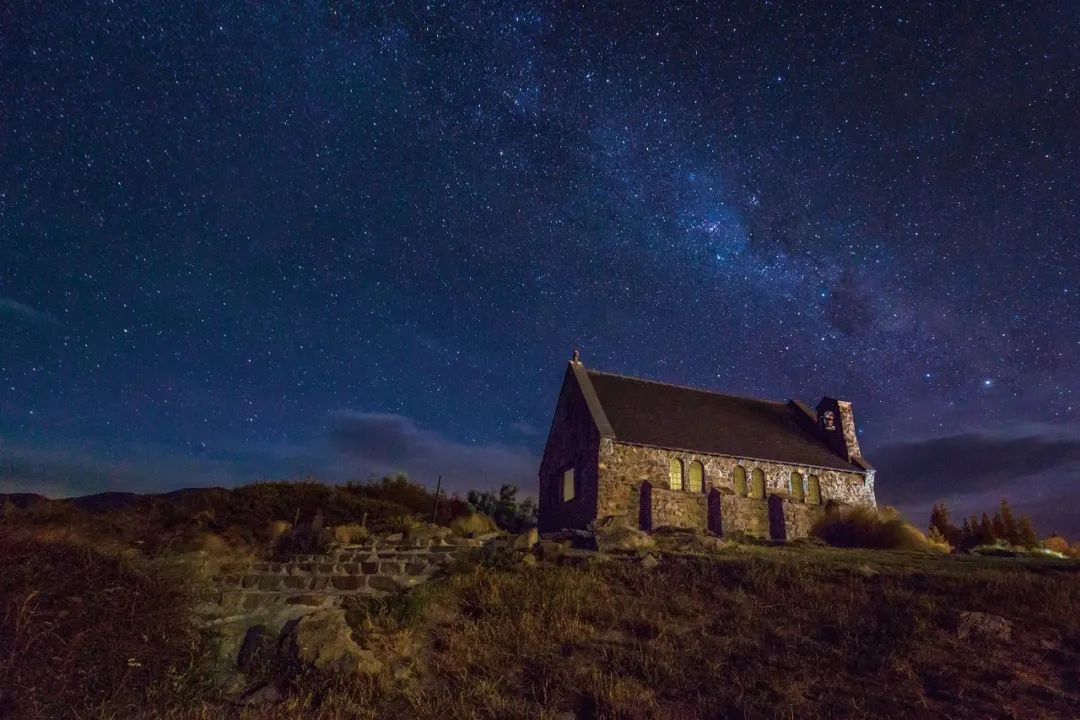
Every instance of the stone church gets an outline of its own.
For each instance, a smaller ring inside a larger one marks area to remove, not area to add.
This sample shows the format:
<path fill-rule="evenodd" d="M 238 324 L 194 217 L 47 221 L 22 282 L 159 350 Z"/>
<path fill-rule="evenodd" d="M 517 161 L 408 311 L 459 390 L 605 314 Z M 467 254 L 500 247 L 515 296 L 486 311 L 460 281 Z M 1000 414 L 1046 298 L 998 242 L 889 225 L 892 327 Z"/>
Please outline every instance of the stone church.
<path fill-rule="evenodd" d="M 566 370 L 539 472 L 539 523 L 541 532 L 584 527 L 594 520 L 619 515 L 645 530 L 667 526 L 707 529 L 720 535 L 737 532 L 763 538 L 792 539 L 805 536 L 827 502 L 875 506 L 874 469 L 861 456 L 850 402 L 824 397 L 813 411 L 799 401 L 776 402 L 734 396 L 587 369 L 576 351 Z"/>

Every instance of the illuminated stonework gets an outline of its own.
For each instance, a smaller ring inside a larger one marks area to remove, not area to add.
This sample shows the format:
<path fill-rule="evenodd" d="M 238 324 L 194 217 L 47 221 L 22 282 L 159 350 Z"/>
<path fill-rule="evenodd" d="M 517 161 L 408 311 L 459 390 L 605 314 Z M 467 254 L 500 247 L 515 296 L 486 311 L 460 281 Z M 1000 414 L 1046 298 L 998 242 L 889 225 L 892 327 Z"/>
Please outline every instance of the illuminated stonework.
<path fill-rule="evenodd" d="M 624 515 L 646 529 L 670 526 L 789 539 L 804 537 L 827 503 L 875 506 L 874 470 L 860 455 L 850 403 L 826 398 L 819 404 L 816 418 L 804 405 L 737 398 L 586 370 L 579 360 L 569 363 L 540 472 L 540 525 L 543 532 L 569 527 L 583 527 L 596 518 Z M 572 467 L 579 484 L 573 498 L 566 502 L 560 492 L 564 472 Z M 743 446 L 755 453 L 715 452 L 717 448 Z M 685 449 L 695 444 L 708 446 L 707 450 Z M 716 426 L 714 431 L 702 433 L 697 428 Z M 668 417 L 674 428 L 660 426 Z M 642 442 L 654 438 L 668 444 Z"/>

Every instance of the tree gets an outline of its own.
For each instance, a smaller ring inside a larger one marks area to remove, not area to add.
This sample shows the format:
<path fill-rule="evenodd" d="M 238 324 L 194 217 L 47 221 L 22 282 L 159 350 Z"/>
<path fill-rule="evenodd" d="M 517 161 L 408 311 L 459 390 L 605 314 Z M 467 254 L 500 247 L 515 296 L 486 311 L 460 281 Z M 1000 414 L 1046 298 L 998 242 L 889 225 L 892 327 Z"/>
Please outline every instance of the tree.
<path fill-rule="evenodd" d="M 1000 514 L 1004 536 L 1004 538 L 1009 544 L 1016 545 L 1020 544 L 1018 541 L 1017 524 L 1015 520 L 1010 506 L 1006 500 L 1002 497 L 998 513 Z"/>
<path fill-rule="evenodd" d="M 929 530 L 931 534 L 936 530 L 939 535 L 951 545 L 956 546 L 962 543 L 964 532 L 952 524 L 947 507 L 944 503 L 933 505 L 929 526 Z"/>
<path fill-rule="evenodd" d="M 511 532 L 521 532 L 536 524 L 537 505 L 534 499 L 528 498 L 519 504 L 516 499 L 517 487 L 510 484 L 505 484 L 500 487 L 497 495 L 489 491 L 480 492 L 470 491 L 467 497 L 467 502 L 473 511 L 486 514 L 493 518 L 498 526 Z"/>
<path fill-rule="evenodd" d="M 958 547 L 965 549 L 970 549 L 974 544 L 974 530 L 971 522 L 968 518 L 964 518 L 960 532 L 960 537 Z M 975 519 L 973 515 L 971 519 Z"/>
<path fill-rule="evenodd" d="M 983 512 L 976 531 L 976 546 L 994 544 L 994 538 L 992 522 L 988 514 Z"/>
<path fill-rule="evenodd" d="M 992 518 L 991 523 L 992 533 L 995 541 L 1002 542 L 1007 541 L 1007 537 L 1002 516 L 1000 510 L 996 510 Z"/>
<path fill-rule="evenodd" d="M 1021 516 L 1016 526 L 1017 530 L 1017 540 L 1016 545 L 1029 548 L 1038 546 L 1038 540 L 1030 519 L 1027 515 Z"/>

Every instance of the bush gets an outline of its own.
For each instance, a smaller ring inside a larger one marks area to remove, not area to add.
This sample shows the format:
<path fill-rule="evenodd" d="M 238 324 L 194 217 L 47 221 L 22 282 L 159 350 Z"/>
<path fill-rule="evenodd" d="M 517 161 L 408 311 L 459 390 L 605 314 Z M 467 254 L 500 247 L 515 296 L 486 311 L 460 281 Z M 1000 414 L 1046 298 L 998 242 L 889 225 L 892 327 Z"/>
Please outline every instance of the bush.
<path fill-rule="evenodd" d="M 1043 541 L 1043 545 L 1046 549 L 1065 555 L 1069 553 L 1070 549 L 1068 541 L 1062 536 L 1054 534 L 1048 537 Z"/>
<path fill-rule="evenodd" d="M 902 519 L 896 510 L 889 508 L 876 509 L 860 506 L 828 509 L 825 515 L 813 527 L 812 534 L 831 545 L 839 547 L 900 550 L 911 550 L 948 553 L 948 545 L 932 542 L 916 528 Z"/>

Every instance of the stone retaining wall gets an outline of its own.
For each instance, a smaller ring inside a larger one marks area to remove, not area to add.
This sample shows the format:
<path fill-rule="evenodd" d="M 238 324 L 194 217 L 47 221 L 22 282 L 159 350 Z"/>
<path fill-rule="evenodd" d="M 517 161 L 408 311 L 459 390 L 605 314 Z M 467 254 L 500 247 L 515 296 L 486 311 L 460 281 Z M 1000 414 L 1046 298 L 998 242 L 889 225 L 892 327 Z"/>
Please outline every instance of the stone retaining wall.
<path fill-rule="evenodd" d="M 707 518 L 706 495 L 699 493 L 688 493 L 655 486 L 651 489 L 652 512 L 652 528 L 669 527 L 674 527 L 706 529 Z"/>
<path fill-rule="evenodd" d="M 459 541 L 458 545 L 436 541 L 373 541 L 360 545 L 342 548 L 325 555 L 298 555 L 285 562 L 262 561 L 224 566 L 215 584 L 221 591 L 217 604 L 225 611 L 244 611 L 272 605 L 314 605 L 333 604 L 335 598 L 345 595 L 385 596 L 420 584 L 441 573 L 476 541 Z"/>

